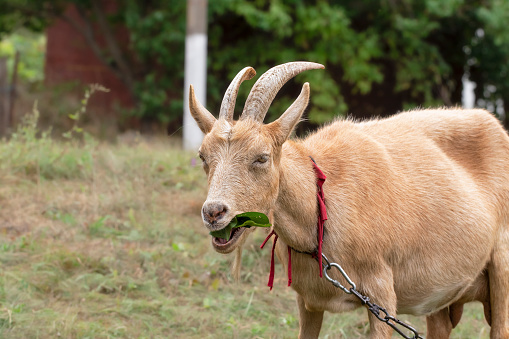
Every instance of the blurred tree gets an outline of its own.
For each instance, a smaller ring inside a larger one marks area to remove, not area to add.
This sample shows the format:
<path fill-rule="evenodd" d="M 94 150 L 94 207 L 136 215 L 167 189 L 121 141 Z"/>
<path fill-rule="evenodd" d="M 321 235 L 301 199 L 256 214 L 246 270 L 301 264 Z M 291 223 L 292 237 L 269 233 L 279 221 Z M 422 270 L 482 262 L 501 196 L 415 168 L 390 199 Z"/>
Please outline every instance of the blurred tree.
<path fill-rule="evenodd" d="M 180 118 L 182 114 L 182 94 L 185 26 L 185 1 L 177 0 L 155 0 L 151 1 L 119 0 L 114 2 L 115 11 L 105 11 L 106 2 L 101 0 L 5 0 L 0 3 L 0 36 L 22 26 L 35 30 L 41 30 L 53 20 L 62 19 L 68 22 L 78 33 L 82 35 L 96 56 L 115 73 L 128 89 L 137 107 L 129 113 L 145 119 L 166 122 Z M 66 9 L 69 5 L 74 5 L 79 15 L 79 22 L 67 15 Z M 129 44 L 125 43 L 118 31 L 119 27 L 128 29 L 129 35 Z M 168 104 L 171 108 L 168 115 Z"/>
<path fill-rule="evenodd" d="M 214 78 L 216 92 L 211 92 L 216 101 L 226 85 L 222 79 L 229 79 L 244 64 L 263 65 L 260 69 L 282 62 L 302 59 L 320 62 L 326 65 L 326 72 L 311 72 L 302 77 L 311 82 L 313 95 L 309 116 L 310 121 L 317 123 L 329 120 L 335 115 L 349 114 L 355 117 L 386 116 L 404 109 L 433 106 L 453 106 L 461 104 L 462 80 L 465 75 L 477 83 L 476 92 L 478 106 L 492 109 L 498 101 L 498 109 L 503 105 L 509 84 L 506 80 L 509 52 L 509 29 L 506 24 L 509 14 L 509 2 L 502 0 L 356 0 L 327 1 L 275 0 L 239 1 L 217 0 L 214 4 L 209 34 L 210 44 L 211 74 L 224 74 L 219 78 Z M 275 104 L 278 113 L 298 94 L 298 85 L 284 90 L 283 94 L 293 94 Z"/>
<path fill-rule="evenodd" d="M 298 94 L 301 82 L 310 81 L 312 85 L 312 104 L 309 111 L 309 122 L 320 123 L 339 115 L 351 114 L 356 117 L 385 116 L 404 109 L 420 106 L 453 106 L 461 103 L 462 79 L 466 75 L 476 82 L 477 104 L 501 113 L 507 97 L 509 83 L 505 80 L 509 65 L 509 27 L 505 24 L 509 18 L 509 3 L 505 0 L 317 0 L 215 0 L 209 2 L 209 94 L 208 105 L 214 113 L 218 111 L 222 95 L 232 77 L 246 65 L 255 66 L 259 74 L 278 63 L 296 60 L 309 60 L 326 64 L 326 71 L 307 72 L 283 88 L 269 113 L 271 120 L 283 111 Z M 102 0 L 3 0 L 0 4 L 0 34 L 21 25 L 39 30 L 53 18 L 62 17 L 65 5 L 71 3 L 76 5 L 85 23 L 82 34 L 89 34 L 90 43 L 105 63 L 114 70 L 131 91 L 138 105 L 136 114 L 147 119 L 174 120 L 181 116 L 185 27 L 185 0 L 116 0 L 118 10 L 111 15 L 102 11 Z M 116 24 L 125 25 L 130 33 L 130 45 L 122 47 L 110 32 Z M 86 27 L 93 23 L 99 26 L 106 44 L 97 44 L 97 37 L 87 33 Z M 241 86 L 238 103 L 242 105 L 250 86 Z"/>
<path fill-rule="evenodd" d="M 22 30 L 0 39 L 0 57 L 4 56 L 8 58 L 7 69 L 11 78 L 15 59 L 16 51 L 20 52 L 22 57 L 19 61 L 18 68 L 18 76 L 24 81 L 30 83 L 36 83 L 42 81 L 44 77 L 44 52 L 46 40 L 44 36 L 30 31 Z"/>
<path fill-rule="evenodd" d="M 0 4 L 0 39 L 4 35 L 9 33 L 16 29 L 23 27 L 36 31 L 42 31 L 48 23 L 50 16 L 45 13 L 45 7 L 46 5 L 44 1 L 22 0 L 3 0 Z"/>

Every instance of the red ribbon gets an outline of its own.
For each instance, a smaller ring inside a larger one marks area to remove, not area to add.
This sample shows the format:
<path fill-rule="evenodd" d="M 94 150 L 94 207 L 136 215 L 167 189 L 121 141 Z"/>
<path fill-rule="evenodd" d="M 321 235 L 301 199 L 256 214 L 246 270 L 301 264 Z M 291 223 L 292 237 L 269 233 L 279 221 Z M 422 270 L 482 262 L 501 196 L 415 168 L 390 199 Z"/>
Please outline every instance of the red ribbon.
<path fill-rule="evenodd" d="M 318 228 L 318 250 L 316 254 L 318 256 L 319 268 L 319 274 L 322 278 L 322 250 L 324 227 L 324 223 L 327 217 L 326 207 L 324 201 L 325 200 L 322 186 L 326 179 L 326 177 L 322 171 L 318 167 L 314 161 L 312 161 L 313 166 L 317 180 L 317 184 L 318 190 L 317 194 L 318 210 L 318 220 L 317 224 Z M 276 243 L 278 238 L 278 236 L 273 229 L 266 238 L 260 247 L 262 250 L 266 243 L 273 235 L 275 236 L 271 253 L 271 263 L 268 284 L 272 291 L 275 272 L 275 257 L 274 259 Z M 288 244 L 288 286 L 290 286 L 292 281 L 291 266 L 291 248 Z"/>
<path fill-rule="evenodd" d="M 322 186 L 326 179 L 326 177 L 322 171 L 318 167 L 314 161 L 312 162 L 315 172 L 317 179 L 317 188 L 318 186 L 317 198 L 319 210 L 318 217 L 318 251 L 319 273 L 320 277 L 322 277 L 322 249 L 324 228 L 324 223 L 327 219 L 327 215 L 326 208 L 324 200 L 325 200 L 324 194 Z"/>
<path fill-rule="evenodd" d="M 269 276 L 268 285 L 272 291 L 275 272 L 275 260 L 274 256 L 275 252 L 275 248 L 278 237 L 278 236 L 273 229 L 266 238 L 260 247 L 262 249 L 268 240 L 269 240 L 272 235 L 275 235 L 271 253 L 271 263 Z"/>

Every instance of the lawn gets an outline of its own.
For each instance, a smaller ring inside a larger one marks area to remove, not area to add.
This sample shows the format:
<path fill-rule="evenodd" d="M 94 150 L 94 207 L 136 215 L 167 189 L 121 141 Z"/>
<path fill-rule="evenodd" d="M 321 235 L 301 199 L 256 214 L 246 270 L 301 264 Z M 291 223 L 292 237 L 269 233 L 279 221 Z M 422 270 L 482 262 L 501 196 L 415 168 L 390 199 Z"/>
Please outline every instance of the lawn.
<path fill-rule="evenodd" d="M 257 230 L 247 242 L 242 261 L 243 267 L 239 284 L 230 275 L 231 256 L 219 255 L 212 250 L 208 233 L 201 224 L 200 209 L 206 195 L 206 177 L 194 158 L 196 154 L 181 151 L 177 140 L 165 138 L 136 138 L 115 144 L 101 143 L 88 136 L 57 141 L 35 130 L 35 121 L 28 121 L 10 141 L 0 141 L 0 338 L 296 338 L 298 333 L 298 313 L 293 291 L 286 286 L 286 276 L 281 266 L 276 266 L 276 280 L 272 292 L 266 286 L 270 261 L 270 250 L 257 248 L 265 237 L 264 230 Z M 320 338 L 365 338 L 369 330 L 365 309 L 337 315 L 326 314 Z M 453 333 L 453 338 L 489 338 L 489 328 L 485 322 L 480 305 L 474 304 L 467 307 L 460 325 Z M 402 316 L 423 332 L 425 328 L 424 319 Z"/>

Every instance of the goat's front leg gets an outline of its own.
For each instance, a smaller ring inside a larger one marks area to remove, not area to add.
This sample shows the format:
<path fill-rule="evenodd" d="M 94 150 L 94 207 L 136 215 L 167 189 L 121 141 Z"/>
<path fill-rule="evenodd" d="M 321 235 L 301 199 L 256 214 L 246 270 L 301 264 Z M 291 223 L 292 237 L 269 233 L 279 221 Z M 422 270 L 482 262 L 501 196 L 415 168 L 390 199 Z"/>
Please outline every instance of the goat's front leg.
<path fill-rule="evenodd" d="M 397 305 L 397 298 L 394 289 L 392 270 L 387 267 L 375 274 L 371 275 L 371 279 L 365 279 L 363 283 L 365 294 L 370 298 L 372 302 L 385 309 L 389 315 L 396 317 Z M 384 322 L 380 321 L 375 315 L 368 311 L 368 315 L 370 324 L 370 338 L 375 339 L 390 339 L 393 331 L 391 327 Z M 380 312 L 380 317 L 385 317 L 384 313 Z"/>
<path fill-rule="evenodd" d="M 300 328 L 299 335 L 299 339 L 311 339 L 318 338 L 321 329 L 323 318 L 324 311 L 310 311 L 306 309 L 304 299 L 299 295 L 297 295 L 297 299 L 299 310 L 300 323 L 299 321 Z"/>
<path fill-rule="evenodd" d="M 439 311 L 430 315 L 426 317 L 427 329 L 427 333 L 426 337 L 433 339 L 449 339 L 453 326 L 451 319 L 449 307 L 445 307 Z M 463 305 L 459 305 L 458 311 L 462 312 Z M 458 316 L 461 317 L 461 314 Z"/>

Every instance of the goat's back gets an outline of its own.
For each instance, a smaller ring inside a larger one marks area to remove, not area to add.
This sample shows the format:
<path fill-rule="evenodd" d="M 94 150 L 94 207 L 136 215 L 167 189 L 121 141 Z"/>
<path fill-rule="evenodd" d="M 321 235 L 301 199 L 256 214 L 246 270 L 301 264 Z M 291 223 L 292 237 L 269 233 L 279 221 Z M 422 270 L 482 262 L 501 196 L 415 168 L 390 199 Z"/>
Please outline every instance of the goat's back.
<path fill-rule="evenodd" d="M 356 123 L 348 120 L 334 122 L 308 137 L 303 143 L 328 177 L 325 186 L 329 218 L 328 225 L 332 246 L 340 248 L 356 258 L 356 270 L 373 260 L 373 255 L 383 255 L 386 261 L 394 268 L 395 288 L 398 294 L 398 307 L 403 312 L 422 314 L 441 305 L 470 284 L 486 265 L 501 227 L 506 228 L 509 218 L 509 138 L 497 120 L 484 110 L 443 110 L 408 111 L 389 118 Z M 437 274 L 450 285 L 429 291 Z M 378 247 L 380 254 L 364 250 Z M 413 290 L 412 295 L 405 295 L 405 290 Z M 432 294 L 434 299 L 425 299 Z"/>

